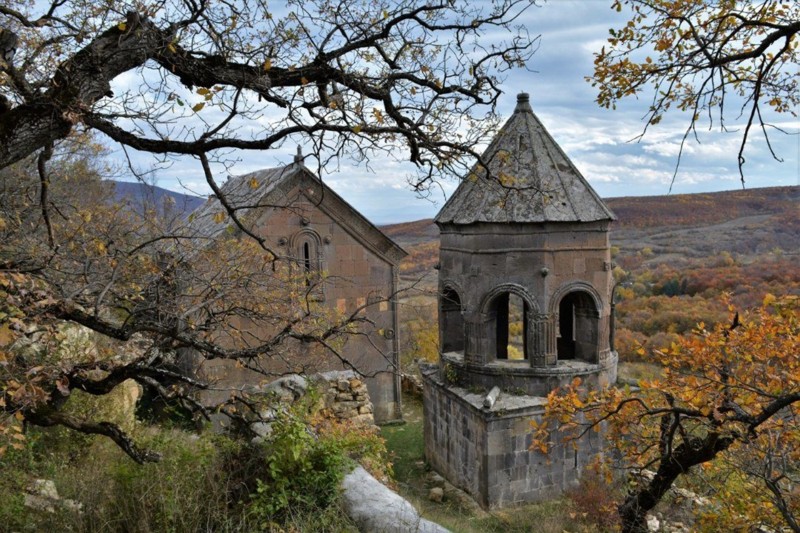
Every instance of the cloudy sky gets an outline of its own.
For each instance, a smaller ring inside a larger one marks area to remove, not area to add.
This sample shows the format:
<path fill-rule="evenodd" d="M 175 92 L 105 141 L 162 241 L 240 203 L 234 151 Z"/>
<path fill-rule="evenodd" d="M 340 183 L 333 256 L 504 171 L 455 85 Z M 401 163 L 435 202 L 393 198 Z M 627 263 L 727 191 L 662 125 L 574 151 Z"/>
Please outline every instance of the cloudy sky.
<path fill-rule="evenodd" d="M 498 110 L 507 117 L 513 110 L 518 92 L 529 92 L 534 112 L 591 184 L 602 197 L 655 195 L 668 194 L 675 169 L 680 142 L 687 125 L 685 116 L 668 116 L 641 139 L 635 140 L 642 130 L 642 117 L 647 108 L 647 99 L 627 101 L 614 111 L 601 109 L 594 104 L 595 91 L 583 78 L 592 73 L 593 55 L 604 44 L 609 28 L 619 26 L 624 16 L 610 9 L 611 0 L 550 0 L 541 7 L 530 10 L 523 21 L 532 35 L 541 35 L 540 46 L 527 70 L 510 73 L 502 87 L 506 94 Z M 442 183 L 442 189 L 429 199 L 418 198 L 404 183 L 409 170 L 395 161 L 373 161 L 371 172 L 343 165 L 339 171 L 322 177 L 331 187 L 377 225 L 433 217 L 456 186 L 455 181 Z M 741 189 L 736 161 L 742 129 L 729 122 L 729 132 L 701 132 L 701 143 L 691 142 L 685 146 L 679 170 L 672 189 L 672 194 Z M 800 185 L 800 122 L 783 116 L 781 125 L 794 135 L 773 134 L 771 140 L 783 163 L 772 160 L 761 138 L 754 138 L 746 153 L 745 175 L 747 187 Z M 157 185 L 182 192 L 208 193 L 197 164 L 187 160 L 157 174 Z M 288 148 L 282 153 L 246 154 L 230 173 L 241 174 L 262 168 L 291 162 L 293 151 Z M 138 165 L 148 165 L 145 160 L 137 158 Z"/>

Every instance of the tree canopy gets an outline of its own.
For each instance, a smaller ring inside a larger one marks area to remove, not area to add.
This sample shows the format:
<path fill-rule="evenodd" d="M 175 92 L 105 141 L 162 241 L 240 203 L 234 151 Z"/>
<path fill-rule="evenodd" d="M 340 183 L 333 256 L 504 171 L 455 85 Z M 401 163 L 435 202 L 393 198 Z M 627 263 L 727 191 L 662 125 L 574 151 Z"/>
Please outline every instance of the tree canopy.
<path fill-rule="evenodd" d="M 729 324 L 720 323 L 711 329 L 700 323 L 696 332 L 659 354 L 665 368 L 663 378 L 639 381 L 637 387 L 618 387 L 588 392 L 578 380 L 570 386 L 553 391 L 548 397 L 547 422 L 535 425 L 534 446 L 547 450 L 554 439 L 574 440 L 588 431 L 603 431 L 615 450 L 605 458 L 605 466 L 636 475 L 638 480 L 618 508 L 625 532 L 647 531 L 645 517 L 679 478 L 691 476 L 695 468 L 704 468 L 700 484 L 718 497 L 717 506 L 706 510 L 706 519 L 715 525 L 714 529 L 735 530 L 758 523 L 777 530 L 785 524 L 797 532 L 800 506 L 797 493 L 800 431 L 796 412 L 800 401 L 800 303 L 796 296 L 779 299 L 769 294 L 760 309 L 743 315 L 735 314 Z M 734 508 L 728 495 L 747 492 L 748 503 Z"/>
<path fill-rule="evenodd" d="M 19 424 L 62 425 L 81 432 L 109 436 L 138 462 L 157 459 L 112 423 L 67 415 L 62 409 L 74 389 L 103 396 L 129 378 L 153 393 L 179 401 L 185 408 L 203 412 L 187 391 L 209 386 L 180 369 L 180 350 L 190 349 L 208 359 L 230 359 L 260 373 L 258 358 L 285 354 L 293 340 L 339 356 L 340 339 L 368 321 L 360 309 L 345 317 L 319 304 L 313 296 L 324 279 L 297 279 L 296 269 L 246 226 L 245 211 L 226 202 L 212 168 L 235 159 L 237 150 L 272 150 L 290 142 L 312 147 L 322 167 L 348 157 L 361 162 L 380 153 L 409 159 L 420 171 L 413 185 L 423 189 L 441 172 L 463 173 L 475 146 L 489 138 L 502 72 L 525 64 L 536 41 L 514 22 L 532 0 L 500 0 L 485 3 L 403 0 L 291 1 L 276 7 L 263 1 L 169 0 L 154 3 L 68 0 L 39 3 L 15 0 L 0 5 L 0 176 L 3 198 L 0 216 L 0 376 L 4 417 L 0 426 L 12 445 L 19 444 Z M 109 142 L 162 157 L 192 156 L 222 205 L 219 221 L 232 229 L 213 241 L 154 205 L 142 214 L 108 200 L 89 146 Z M 95 332 L 98 343 L 65 359 L 57 348 L 78 326 Z M 242 323 L 269 323 L 262 336 L 244 336 Z"/>
<path fill-rule="evenodd" d="M 773 157 L 781 159 L 771 148 L 769 134 L 783 129 L 772 122 L 778 113 L 796 117 L 800 98 L 798 87 L 798 35 L 800 31 L 800 6 L 795 2 L 772 0 L 752 2 L 693 0 L 614 0 L 613 8 L 621 12 L 624 6 L 630 9 L 630 18 L 624 27 L 611 29 L 607 44 L 596 56 L 594 75 L 589 79 L 598 89 L 597 103 L 605 107 L 615 107 L 617 102 L 625 98 L 653 94 L 645 118 L 648 127 L 659 123 L 667 112 L 678 110 L 688 113 L 689 121 L 683 141 L 696 132 L 697 125 L 707 121 L 709 128 L 742 128 L 738 160 L 741 179 L 744 185 L 745 151 L 754 128 L 759 128 Z"/>
<path fill-rule="evenodd" d="M 515 18 L 533 2 L 526 0 L 499 0 L 489 3 L 403 0 L 331 2 L 327 0 L 293 1 L 274 9 L 259 0 L 236 2 L 173 0 L 153 3 L 68 0 L 45 5 L 15 0 L 0 7 L 0 28 L 16 40 L 16 50 L 0 64 L 1 90 L 7 104 L 0 125 L 0 168 L 19 160 L 70 134 L 77 127 L 88 127 L 127 147 L 156 154 L 193 156 L 204 161 L 236 149 L 269 150 L 290 140 L 312 146 L 327 158 L 365 158 L 377 152 L 394 153 L 399 145 L 409 160 L 424 170 L 416 185 L 424 185 L 434 172 L 463 165 L 462 156 L 485 138 L 484 105 L 492 106 L 500 94 L 498 73 L 523 65 L 533 52 L 532 40 L 522 27 L 514 27 Z M 497 31 L 506 37 L 496 40 L 486 34 Z"/>

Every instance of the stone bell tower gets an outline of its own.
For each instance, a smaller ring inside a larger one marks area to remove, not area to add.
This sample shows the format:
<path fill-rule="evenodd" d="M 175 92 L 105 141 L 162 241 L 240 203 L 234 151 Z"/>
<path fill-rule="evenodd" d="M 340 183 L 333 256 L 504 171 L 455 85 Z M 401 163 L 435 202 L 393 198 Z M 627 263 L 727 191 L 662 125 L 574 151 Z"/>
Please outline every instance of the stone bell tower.
<path fill-rule="evenodd" d="M 466 177 L 435 219 L 440 231 L 439 309 L 440 365 L 424 367 L 426 455 L 431 465 L 455 485 L 471 493 L 484 507 L 499 507 L 535 500 L 559 492 L 577 480 L 583 467 L 601 448 L 596 435 L 587 438 L 576 450 L 557 450 L 547 458 L 527 450 L 531 441 L 530 420 L 541 415 L 547 393 L 579 376 L 587 387 L 602 387 L 616 382 L 617 355 L 609 347 L 610 302 L 612 285 L 608 226 L 616 218 L 533 114 L 527 93 L 518 94 L 516 109 L 482 156 L 489 170 L 477 168 Z"/>

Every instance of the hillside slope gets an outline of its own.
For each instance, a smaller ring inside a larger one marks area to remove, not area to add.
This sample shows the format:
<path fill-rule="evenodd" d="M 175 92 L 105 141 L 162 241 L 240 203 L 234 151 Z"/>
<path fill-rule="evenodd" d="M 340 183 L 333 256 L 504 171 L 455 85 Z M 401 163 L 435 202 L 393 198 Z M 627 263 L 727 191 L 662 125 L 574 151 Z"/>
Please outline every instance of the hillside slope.
<path fill-rule="evenodd" d="M 114 186 L 115 198 L 119 201 L 127 200 L 131 202 L 135 210 L 140 210 L 144 205 L 157 206 L 162 206 L 165 201 L 169 201 L 176 210 L 184 215 L 190 213 L 205 202 L 205 198 L 179 193 L 151 185 L 139 182 L 129 182 L 109 181 Z"/>

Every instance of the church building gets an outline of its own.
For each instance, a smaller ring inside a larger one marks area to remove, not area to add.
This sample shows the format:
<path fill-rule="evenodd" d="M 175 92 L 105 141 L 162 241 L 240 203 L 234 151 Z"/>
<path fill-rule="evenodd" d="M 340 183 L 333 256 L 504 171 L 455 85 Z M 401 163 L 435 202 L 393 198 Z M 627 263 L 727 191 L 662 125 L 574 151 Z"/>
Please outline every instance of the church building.
<path fill-rule="evenodd" d="M 360 324 L 358 334 L 345 336 L 336 356 L 316 353 L 312 356 L 300 347 L 258 362 L 260 367 L 274 374 L 293 372 L 306 374 L 343 369 L 345 360 L 364 376 L 374 408 L 374 419 L 379 424 L 401 419 L 397 299 L 399 263 L 407 253 L 351 206 L 302 163 L 299 153 L 293 164 L 261 170 L 246 175 L 231 177 L 220 190 L 226 199 L 236 210 L 240 219 L 273 250 L 319 284 L 312 294 L 315 302 L 346 316 L 359 309 L 370 322 Z M 203 403 L 210 404 L 223 401 L 233 392 L 265 381 L 266 377 L 227 360 L 203 361 L 202 374 L 215 383 L 215 392 L 204 392 Z M 224 231 L 239 231 L 228 223 L 219 223 L 220 202 L 213 197 L 191 215 L 192 227 L 206 238 L 212 238 Z M 258 324 L 246 324 L 244 328 L 268 327 Z"/>

